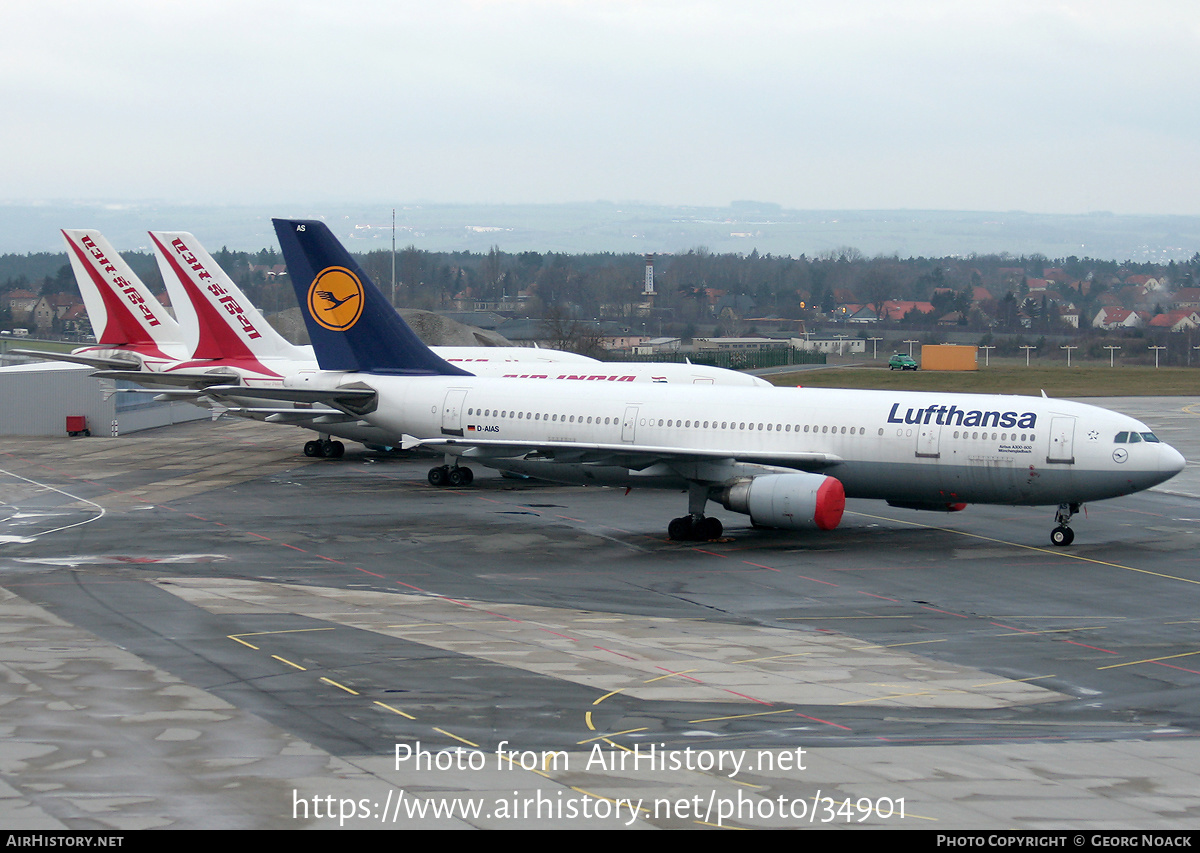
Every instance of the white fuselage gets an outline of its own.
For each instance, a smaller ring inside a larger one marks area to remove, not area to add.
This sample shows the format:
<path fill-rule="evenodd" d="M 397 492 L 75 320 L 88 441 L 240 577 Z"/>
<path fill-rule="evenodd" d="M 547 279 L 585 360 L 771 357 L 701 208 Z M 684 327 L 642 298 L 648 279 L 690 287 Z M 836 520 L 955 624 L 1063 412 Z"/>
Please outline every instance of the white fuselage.
<path fill-rule="evenodd" d="M 499 468 L 569 482 L 686 486 L 723 461 L 821 472 L 842 481 L 847 496 L 924 503 L 1054 504 L 1097 500 L 1135 492 L 1168 479 L 1184 467 L 1181 454 L 1157 440 L 1115 445 L 1120 432 L 1151 433 L 1147 426 L 1125 415 L 1071 401 L 1032 397 L 820 389 L 725 388 L 598 383 L 582 388 L 577 384 L 464 377 L 401 378 L 364 374 L 313 374 L 288 380 L 290 387 L 369 387 L 378 391 L 378 405 L 362 419 L 387 435 L 413 437 L 431 447 Z"/>

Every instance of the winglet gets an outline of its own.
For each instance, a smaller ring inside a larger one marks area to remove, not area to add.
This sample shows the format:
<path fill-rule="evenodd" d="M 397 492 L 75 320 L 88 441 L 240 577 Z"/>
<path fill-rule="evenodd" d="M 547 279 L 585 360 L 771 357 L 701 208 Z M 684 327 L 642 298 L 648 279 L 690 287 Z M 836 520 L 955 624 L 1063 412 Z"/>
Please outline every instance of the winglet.
<path fill-rule="evenodd" d="M 473 375 L 450 364 L 432 352 L 400 317 L 349 253 L 322 222 L 274 219 L 274 225 L 318 362 L 322 369 L 400 375 Z"/>

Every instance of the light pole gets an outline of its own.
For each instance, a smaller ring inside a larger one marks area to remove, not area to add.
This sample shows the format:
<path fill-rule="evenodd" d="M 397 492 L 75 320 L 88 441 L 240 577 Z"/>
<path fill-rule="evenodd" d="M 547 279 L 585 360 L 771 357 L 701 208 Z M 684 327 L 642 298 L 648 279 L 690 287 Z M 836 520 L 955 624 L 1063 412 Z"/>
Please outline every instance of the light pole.
<path fill-rule="evenodd" d="M 1155 357 L 1156 361 L 1155 366 L 1157 370 L 1159 366 L 1159 352 L 1168 348 L 1165 346 L 1151 346 L 1147 348 L 1155 351 Z"/>
<path fill-rule="evenodd" d="M 873 343 L 873 360 L 877 360 L 877 346 L 878 342 L 884 340 L 883 338 L 879 337 L 870 337 L 867 339 Z"/>
<path fill-rule="evenodd" d="M 1110 368 L 1115 366 L 1114 360 L 1115 356 L 1115 351 L 1123 348 L 1121 346 L 1113 345 L 1107 345 L 1103 348 L 1110 351 Z"/>
<path fill-rule="evenodd" d="M 980 346 L 979 349 L 985 350 L 985 367 L 988 367 L 990 362 L 989 363 L 990 350 L 997 347 L 993 345 L 988 345 L 986 346 Z"/>
<path fill-rule="evenodd" d="M 1067 351 L 1067 363 L 1068 369 L 1071 365 L 1071 351 L 1079 347 L 1075 345 L 1069 345 L 1067 346 L 1060 346 L 1060 349 L 1063 349 Z"/>
<path fill-rule="evenodd" d="M 920 342 L 917 340 L 906 340 L 902 342 L 908 344 L 908 354 L 911 359 L 912 357 L 912 345 Z"/>
<path fill-rule="evenodd" d="M 1018 348 L 1026 350 L 1026 358 L 1027 362 L 1026 366 L 1029 367 L 1030 365 L 1030 351 L 1038 348 L 1035 346 L 1029 345 L 1025 345 Z"/>

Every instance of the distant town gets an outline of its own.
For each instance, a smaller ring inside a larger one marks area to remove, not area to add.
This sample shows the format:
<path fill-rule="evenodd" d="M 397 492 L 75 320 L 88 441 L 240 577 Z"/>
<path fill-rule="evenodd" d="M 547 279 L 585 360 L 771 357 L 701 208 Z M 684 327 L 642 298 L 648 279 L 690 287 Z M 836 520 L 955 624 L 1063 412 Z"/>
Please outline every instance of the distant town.
<path fill-rule="evenodd" d="M 485 252 L 438 252 L 409 246 L 396 251 L 374 250 L 359 256 L 364 267 L 398 307 L 428 310 L 519 344 L 564 348 L 601 357 L 675 360 L 687 357 L 736 368 L 806 360 L 802 354 L 876 357 L 924 343 L 959 343 L 986 347 L 984 358 L 1011 356 L 1040 359 L 1171 365 L 1200 365 L 1200 256 L 1164 263 L 1001 255 L 931 258 L 866 257 L 855 249 L 830 250 L 812 258 L 712 252 L 700 247 L 675 254 L 507 252 L 495 245 Z M 7 335 L 89 341 L 94 336 L 65 252 L 0 255 L 0 331 Z M 291 338 L 303 338 L 285 266 L 272 248 L 253 253 L 222 248 L 211 254 L 268 317 Z M 153 254 L 134 251 L 123 256 L 165 304 L 169 304 Z"/>

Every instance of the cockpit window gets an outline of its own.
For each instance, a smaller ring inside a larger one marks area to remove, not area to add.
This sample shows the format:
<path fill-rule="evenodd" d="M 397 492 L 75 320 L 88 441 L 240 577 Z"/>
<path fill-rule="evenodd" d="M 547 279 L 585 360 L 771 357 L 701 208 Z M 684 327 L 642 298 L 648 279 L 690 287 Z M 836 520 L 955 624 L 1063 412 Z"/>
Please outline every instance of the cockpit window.
<path fill-rule="evenodd" d="M 1145 433 L 1141 433 L 1141 437 L 1143 441 L 1147 442 L 1160 443 L 1160 440 L 1151 432 L 1147 432 Z"/>
<path fill-rule="evenodd" d="M 1141 443 L 1142 439 L 1139 433 L 1135 432 L 1131 432 L 1129 435 L 1129 443 Z"/>
<path fill-rule="evenodd" d="M 1127 443 L 1129 434 L 1127 431 L 1123 431 L 1116 434 L 1115 443 Z"/>

